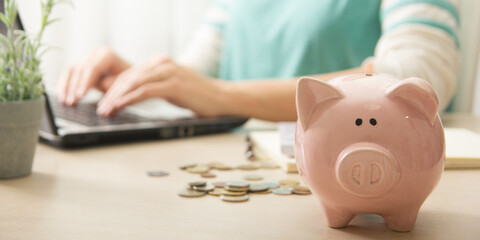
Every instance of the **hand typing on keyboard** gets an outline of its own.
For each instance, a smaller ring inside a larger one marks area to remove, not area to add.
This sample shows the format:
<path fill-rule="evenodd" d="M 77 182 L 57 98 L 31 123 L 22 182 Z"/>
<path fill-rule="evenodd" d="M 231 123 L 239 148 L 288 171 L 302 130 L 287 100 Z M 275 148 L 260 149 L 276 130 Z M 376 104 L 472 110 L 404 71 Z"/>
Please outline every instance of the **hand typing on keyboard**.
<path fill-rule="evenodd" d="M 69 68 L 62 76 L 57 95 L 61 103 L 74 107 L 90 88 L 96 88 L 106 93 L 98 104 L 97 114 L 103 116 L 111 116 L 118 110 L 133 103 L 149 98 L 162 98 L 178 106 L 189 108 L 199 116 L 210 116 L 229 115 L 229 106 L 223 98 L 226 83 L 218 80 L 205 77 L 190 68 L 178 65 L 171 58 L 160 56 L 154 57 L 142 64 L 132 67 L 108 48 L 102 48 L 93 51 L 83 62 Z"/>

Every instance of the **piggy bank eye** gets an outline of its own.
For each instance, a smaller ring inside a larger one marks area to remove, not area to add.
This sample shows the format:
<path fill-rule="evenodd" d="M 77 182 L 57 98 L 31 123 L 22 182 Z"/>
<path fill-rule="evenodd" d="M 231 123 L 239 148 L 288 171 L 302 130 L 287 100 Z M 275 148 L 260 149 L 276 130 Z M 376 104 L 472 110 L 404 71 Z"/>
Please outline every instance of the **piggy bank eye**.
<path fill-rule="evenodd" d="M 355 123 L 357 126 L 361 126 L 363 121 L 362 120 L 361 118 L 357 118 L 355 122 Z"/>
<path fill-rule="evenodd" d="M 378 123 L 377 122 L 375 118 L 371 118 L 369 121 L 372 126 L 374 126 Z"/>

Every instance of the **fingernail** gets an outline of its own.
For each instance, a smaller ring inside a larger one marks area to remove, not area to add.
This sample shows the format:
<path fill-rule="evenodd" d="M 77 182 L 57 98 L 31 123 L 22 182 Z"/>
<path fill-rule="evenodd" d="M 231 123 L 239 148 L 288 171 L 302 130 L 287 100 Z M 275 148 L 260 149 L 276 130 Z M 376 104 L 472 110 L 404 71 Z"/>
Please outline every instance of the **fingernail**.
<path fill-rule="evenodd" d="M 57 96 L 57 100 L 61 103 L 65 103 L 65 95 L 63 94 L 58 94 Z"/>
<path fill-rule="evenodd" d="M 79 89 L 75 92 L 75 96 L 79 98 L 81 98 L 84 94 L 84 90 L 83 89 Z"/>
<path fill-rule="evenodd" d="M 101 115 L 99 114 L 103 113 L 104 109 L 104 106 L 102 105 L 98 105 L 97 108 L 96 113 L 97 111 L 97 114 Z"/>
<path fill-rule="evenodd" d="M 67 100 L 67 104 L 69 105 L 73 105 L 74 101 L 74 97 L 70 95 Z"/>

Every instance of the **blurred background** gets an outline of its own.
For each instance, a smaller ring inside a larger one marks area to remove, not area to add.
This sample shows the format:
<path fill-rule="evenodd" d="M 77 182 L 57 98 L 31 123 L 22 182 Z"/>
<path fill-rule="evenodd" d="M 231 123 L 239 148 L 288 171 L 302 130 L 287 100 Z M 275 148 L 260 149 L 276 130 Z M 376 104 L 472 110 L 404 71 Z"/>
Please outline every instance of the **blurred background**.
<path fill-rule="evenodd" d="M 48 91 L 52 91 L 62 71 L 65 67 L 81 60 L 95 47 L 108 45 L 121 56 L 133 64 L 138 64 L 154 55 L 161 54 L 169 55 L 175 59 L 179 58 L 198 26 L 202 23 L 205 12 L 214 0 L 72 0 L 74 7 L 67 4 L 60 5 L 53 11 L 53 16 L 62 20 L 50 25 L 45 34 L 44 42 L 60 48 L 60 50 L 52 50 L 44 56 L 42 68 L 46 76 L 45 80 Z M 461 23 L 460 36 L 461 42 L 462 68 L 455 98 L 451 107 L 451 111 L 458 112 L 470 112 L 480 116 L 480 56 L 479 52 L 480 38 L 480 1 L 474 0 L 463 0 L 459 10 L 461 15 Z M 40 9 L 40 0 L 18 0 L 19 11 L 26 30 L 35 32 L 39 29 Z"/>

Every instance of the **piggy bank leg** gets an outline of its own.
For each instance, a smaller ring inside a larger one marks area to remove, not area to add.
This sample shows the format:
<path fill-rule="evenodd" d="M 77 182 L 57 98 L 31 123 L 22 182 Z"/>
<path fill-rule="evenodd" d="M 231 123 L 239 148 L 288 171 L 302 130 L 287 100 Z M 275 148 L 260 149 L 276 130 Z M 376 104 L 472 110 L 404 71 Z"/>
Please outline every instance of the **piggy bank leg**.
<path fill-rule="evenodd" d="M 408 210 L 403 212 L 399 212 L 389 215 L 385 215 L 384 218 L 387 225 L 391 230 L 401 232 L 407 232 L 412 230 L 415 224 L 419 209 L 416 209 L 412 210 Z"/>
<path fill-rule="evenodd" d="M 349 212 L 342 210 L 333 208 L 322 204 L 323 205 L 324 215 L 328 226 L 332 228 L 342 228 L 346 227 L 351 220 L 352 220 L 355 215 Z"/>

